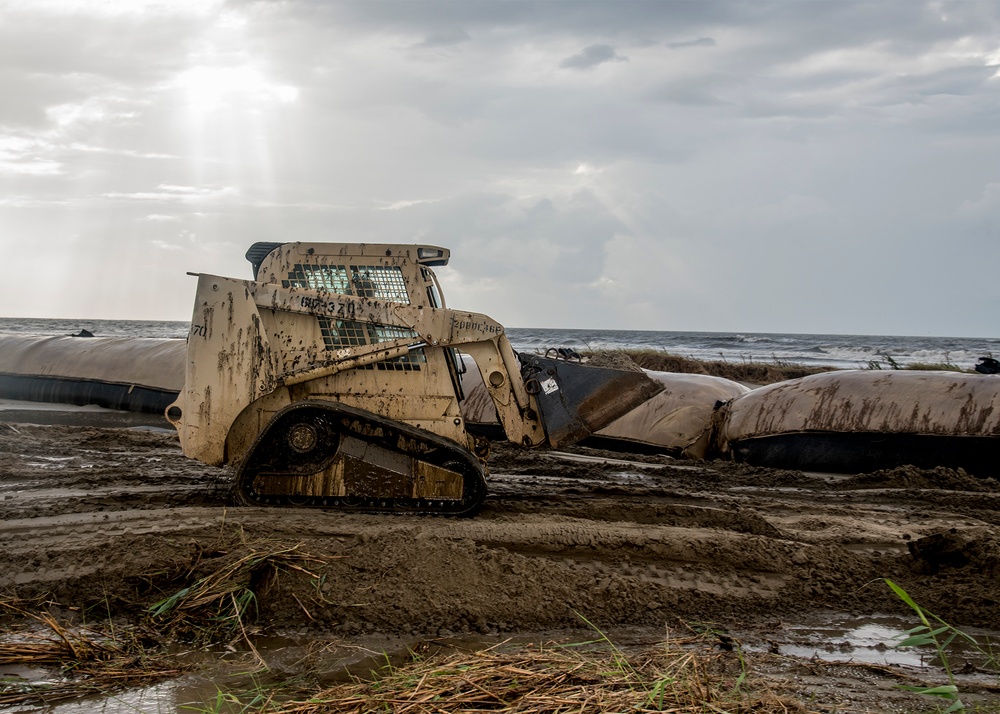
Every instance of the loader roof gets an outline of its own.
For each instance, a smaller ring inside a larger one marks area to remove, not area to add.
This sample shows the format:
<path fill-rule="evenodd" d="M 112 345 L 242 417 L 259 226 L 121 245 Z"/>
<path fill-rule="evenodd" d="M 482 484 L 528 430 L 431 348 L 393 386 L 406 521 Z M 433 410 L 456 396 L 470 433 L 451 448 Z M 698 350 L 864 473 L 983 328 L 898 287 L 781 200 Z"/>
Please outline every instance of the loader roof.
<path fill-rule="evenodd" d="M 303 253 L 312 254 L 314 250 L 326 254 L 331 254 L 331 246 L 335 246 L 342 255 L 389 255 L 402 253 L 410 253 L 416 263 L 430 267 L 444 266 L 448 264 L 450 257 L 450 250 L 436 246 L 412 244 L 393 244 L 347 243 L 343 244 L 287 242 L 255 242 L 244 255 L 253 267 L 254 279 L 258 278 L 259 270 L 266 257 L 275 250 L 284 246 L 297 246 Z"/>

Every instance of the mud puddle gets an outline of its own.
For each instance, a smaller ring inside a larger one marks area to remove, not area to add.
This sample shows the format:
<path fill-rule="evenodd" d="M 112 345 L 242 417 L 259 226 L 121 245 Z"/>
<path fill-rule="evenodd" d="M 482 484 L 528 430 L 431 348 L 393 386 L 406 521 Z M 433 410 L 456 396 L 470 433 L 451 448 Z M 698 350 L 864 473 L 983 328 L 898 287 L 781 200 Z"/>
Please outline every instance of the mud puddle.
<path fill-rule="evenodd" d="M 734 635 L 739 639 L 745 639 L 747 649 L 810 659 L 818 659 L 830 662 L 855 662 L 936 670 L 942 665 L 933 646 L 900 647 L 908 632 L 920 624 L 916 614 L 909 618 L 894 614 L 878 613 L 865 616 L 840 612 L 814 612 L 797 621 L 783 621 L 764 634 L 758 631 Z M 963 632 L 976 640 L 976 646 L 961 637 L 954 638 L 947 650 L 950 663 L 956 670 L 996 669 L 1000 662 L 990 658 L 1000 658 L 1000 632 L 978 628 L 963 628 Z M 945 631 L 940 638 L 942 642 L 951 634 Z"/>

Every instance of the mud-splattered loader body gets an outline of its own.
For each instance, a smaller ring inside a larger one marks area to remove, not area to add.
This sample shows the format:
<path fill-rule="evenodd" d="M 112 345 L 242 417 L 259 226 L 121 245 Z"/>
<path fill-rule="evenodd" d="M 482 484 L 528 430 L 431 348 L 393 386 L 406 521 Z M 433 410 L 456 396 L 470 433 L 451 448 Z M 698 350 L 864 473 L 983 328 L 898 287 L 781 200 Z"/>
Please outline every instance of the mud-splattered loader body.
<path fill-rule="evenodd" d="M 449 251 L 434 246 L 343 244 L 255 244 L 246 255 L 254 266 L 256 280 L 248 281 L 201 274 L 187 348 L 185 387 L 166 415 L 178 430 L 185 454 L 209 463 L 235 465 L 240 499 L 253 503 L 457 513 L 471 512 L 485 495 L 483 458 L 489 446 L 467 433 L 458 404 L 462 396 L 460 350 L 474 357 L 508 439 L 526 446 L 555 445 L 583 438 L 652 396 L 659 388 L 640 373 L 599 369 L 534 357 L 523 359 L 514 353 L 501 325 L 485 315 L 446 309 L 432 267 L 448 263 Z"/>

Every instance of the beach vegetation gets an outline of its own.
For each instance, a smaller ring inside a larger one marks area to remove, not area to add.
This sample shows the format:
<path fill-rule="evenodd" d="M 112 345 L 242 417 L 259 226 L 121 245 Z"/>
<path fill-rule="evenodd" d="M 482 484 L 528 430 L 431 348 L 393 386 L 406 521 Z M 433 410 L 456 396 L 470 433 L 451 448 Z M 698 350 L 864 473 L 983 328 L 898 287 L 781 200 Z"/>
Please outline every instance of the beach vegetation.
<path fill-rule="evenodd" d="M 641 368 L 656 371 L 698 374 L 704 374 L 752 384 L 763 385 L 835 370 L 836 368 L 828 366 L 807 366 L 792 363 L 784 359 L 775 357 L 770 361 L 760 361 L 747 356 L 735 361 L 727 359 L 721 355 L 719 360 L 702 360 L 669 353 L 661 350 L 644 349 L 646 350 L 626 350 L 620 351 Z M 593 356 L 597 352 L 589 352 L 584 356 Z"/>
<path fill-rule="evenodd" d="M 506 640 L 478 650 L 445 649 L 429 655 L 413 651 L 401 661 L 385 656 L 384 663 L 365 674 L 323 685 L 309 679 L 272 680 L 265 665 L 246 674 L 242 685 L 219 687 L 206 701 L 183 704 L 181 710 L 196 712 L 268 712 L 272 714 L 308 714 L 381 711 L 458 712 L 485 710 L 555 712 L 586 711 L 755 712 L 763 714 L 804 710 L 795 699 L 776 694 L 763 679 L 753 677 L 743 653 L 720 647 L 714 632 L 690 630 L 686 635 L 669 632 L 656 644 L 619 645 L 583 616 L 597 636 L 576 642 L 514 643 Z M 194 669 L 170 644 L 168 632 L 154 630 L 155 620 L 143 626 L 118 626 L 112 639 L 109 626 L 94 629 L 67 626 L 46 613 L 30 613 L 11 601 L 3 604 L 43 626 L 29 631 L 1 631 L 0 663 L 55 668 L 62 676 L 37 683 L 16 679 L 0 681 L 0 706 L 18 707 L 110 696 L 115 692 L 178 677 Z"/>
<path fill-rule="evenodd" d="M 734 653 L 716 650 L 711 639 L 701 635 L 671 638 L 652 646 L 622 647 L 595 628 L 597 638 L 568 644 L 545 643 L 514 645 L 506 641 L 479 651 L 442 653 L 425 657 L 416 655 L 403 664 L 384 666 L 367 678 L 359 678 L 271 704 L 267 711 L 277 714 L 317 714 L 329 712 L 399 711 L 428 712 L 507 711 L 564 712 L 595 711 L 744 712 L 779 712 L 804 711 L 800 704 L 773 691 L 758 681 L 752 689 L 745 685 L 745 667 Z"/>
<path fill-rule="evenodd" d="M 179 710 L 194 712 L 198 714 L 240 714 L 265 711 L 272 703 L 275 693 L 280 688 L 266 685 L 256 672 L 249 672 L 245 675 L 251 680 L 252 686 L 237 693 L 218 687 L 213 698 L 201 704 L 194 703 L 180 705 Z"/>
<path fill-rule="evenodd" d="M 968 372 L 968 371 L 953 363 L 949 362 L 940 362 L 936 363 L 913 363 L 906 366 L 906 369 L 912 370 L 937 371 Z"/>
<path fill-rule="evenodd" d="M 882 353 L 880 356 L 882 361 L 873 359 L 868 362 L 869 369 L 879 370 L 883 369 L 894 370 L 898 370 L 903 369 L 903 366 L 888 353 Z"/>
<path fill-rule="evenodd" d="M 896 647 L 930 647 L 935 653 L 935 657 L 946 675 L 947 683 L 927 686 L 899 685 L 902 689 L 930 697 L 944 700 L 948 707 L 942 710 L 946 713 L 966 710 L 965 704 L 961 701 L 949 649 L 956 640 L 960 640 L 983 658 L 985 667 L 989 670 L 996 672 L 1000 663 L 991 648 L 982 646 L 976 638 L 923 608 L 901 586 L 887 578 L 883 581 L 900 600 L 913 610 L 920 623 L 897 637 Z"/>
<path fill-rule="evenodd" d="M 113 626 L 110 621 L 91 626 L 71 625 L 61 621 L 46 609 L 31 610 L 23 603 L 12 600 L 0 601 L 0 610 L 24 618 L 24 626 L 5 626 L 0 632 L 0 665 L 49 669 L 55 674 L 39 682 L 8 676 L 0 679 L 0 707 L 21 707 L 33 705 L 48 705 L 145 685 L 180 676 L 191 669 L 191 665 L 164 651 L 156 634 L 141 626 Z"/>
<path fill-rule="evenodd" d="M 968 371 L 950 361 L 951 360 L 946 352 L 944 361 L 931 363 L 917 362 L 906 364 L 901 364 L 891 355 L 887 353 L 880 354 L 878 359 L 873 358 L 867 362 L 867 369 L 872 370 L 903 370 L 926 371 L 943 371 L 964 372 Z"/>
<path fill-rule="evenodd" d="M 292 545 L 267 541 L 249 542 L 244 533 L 240 533 L 214 553 L 205 575 L 149 606 L 146 610 L 156 627 L 173 633 L 208 641 L 234 635 L 242 639 L 262 667 L 266 666 L 247 631 L 247 623 L 256 617 L 259 597 L 274 585 L 282 572 L 293 572 L 305 576 L 312 582 L 320 581 L 321 575 L 312 569 L 326 564 L 337 556 L 317 556 L 301 551 L 301 544 Z"/>

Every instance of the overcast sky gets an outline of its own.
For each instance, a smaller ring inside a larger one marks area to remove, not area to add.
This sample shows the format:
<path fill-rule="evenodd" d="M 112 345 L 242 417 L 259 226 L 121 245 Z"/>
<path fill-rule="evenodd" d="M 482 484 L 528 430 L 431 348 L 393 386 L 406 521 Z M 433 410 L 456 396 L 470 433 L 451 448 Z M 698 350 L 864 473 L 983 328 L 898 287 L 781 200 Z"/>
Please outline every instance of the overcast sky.
<path fill-rule="evenodd" d="M 243 254 L 253 241 L 422 242 L 452 248 L 452 264 L 438 271 L 450 306 L 487 313 L 508 326 L 715 331 L 1000 336 L 1000 2 L 809 2 L 428 2 L 0 0 L 0 245 L 3 249 L 0 316 L 189 320 L 196 281 L 186 271 L 250 278 Z"/>

